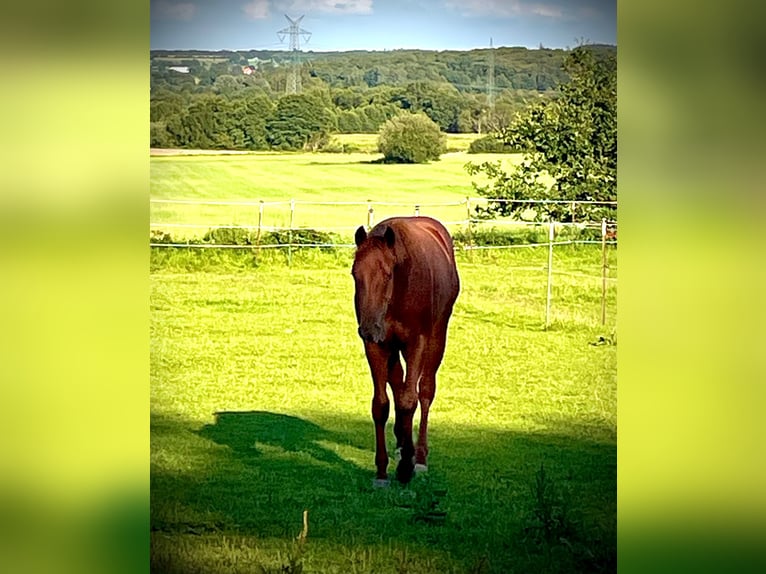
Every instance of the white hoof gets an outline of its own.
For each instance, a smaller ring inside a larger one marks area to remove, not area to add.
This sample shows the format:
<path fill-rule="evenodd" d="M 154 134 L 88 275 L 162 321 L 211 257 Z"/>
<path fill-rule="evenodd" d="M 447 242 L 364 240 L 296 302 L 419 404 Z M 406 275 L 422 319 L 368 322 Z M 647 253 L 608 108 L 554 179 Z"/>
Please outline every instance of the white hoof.
<path fill-rule="evenodd" d="M 379 479 L 375 478 L 377 479 L 373 479 L 372 484 L 373 484 L 373 488 L 388 488 L 390 485 L 390 480 L 386 479 Z"/>
<path fill-rule="evenodd" d="M 427 472 L 428 468 L 428 466 L 424 464 L 415 464 L 414 467 L 414 474 L 418 474 L 422 472 Z"/>

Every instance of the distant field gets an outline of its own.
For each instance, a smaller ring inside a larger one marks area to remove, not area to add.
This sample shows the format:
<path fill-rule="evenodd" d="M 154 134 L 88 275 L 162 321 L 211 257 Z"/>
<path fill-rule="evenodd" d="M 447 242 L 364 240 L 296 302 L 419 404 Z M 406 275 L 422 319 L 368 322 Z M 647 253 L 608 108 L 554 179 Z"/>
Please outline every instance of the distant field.
<path fill-rule="evenodd" d="M 463 166 L 468 162 L 502 161 L 509 170 L 520 160 L 518 155 L 447 153 L 438 161 L 427 164 L 386 164 L 372 163 L 381 155 L 365 153 L 338 154 L 322 153 L 273 153 L 262 152 L 234 155 L 154 156 L 150 157 L 150 195 L 152 199 L 189 199 L 251 201 L 257 205 L 246 206 L 151 204 L 151 222 L 180 223 L 200 226 L 174 230 L 174 236 L 196 236 L 206 231 L 210 225 L 258 225 L 258 202 L 288 202 L 292 199 L 305 202 L 382 202 L 403 205 L 375 206 L 375 220 L 398 214 L 413 214 L 416 203 L 421 205 L 420 215 L 431 215 L 446 222 L 466 219 L 466 208 L 461 204 L 467 196 L 477 196 L 470 182 L 480 180 L 467 174 Z M 294 227 L 331 228 L 342 234 L 367 221 L 367 205 L 346 206 L 328 205 L 297 205 L 293 222 Z M 289 204 L 265 206 L 262 226 L 286 227 L 290 223 Z M 445 203 L 454 204 L 450 206 L 428 206 Z"/>

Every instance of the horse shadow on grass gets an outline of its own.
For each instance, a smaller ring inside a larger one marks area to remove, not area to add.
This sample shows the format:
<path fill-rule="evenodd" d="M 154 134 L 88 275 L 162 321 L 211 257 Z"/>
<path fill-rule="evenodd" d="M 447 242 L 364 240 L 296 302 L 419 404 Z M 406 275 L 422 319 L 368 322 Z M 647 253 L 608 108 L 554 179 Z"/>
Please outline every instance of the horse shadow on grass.
<path fill-rule="evenodd" d="M 294 540 L 302 528 L 302 512 L 309 510 L 309 540 L 324 540 L 353 554 L 353 548 L 393 544 L 426 553 L 445 548 L 469 570 L 487 557 L 494 571 L 535 567 L 536 562 L 518 562 L 529 547 L 519 542 L 534 516 L 534 485 L 537 472 L 544 463 L 549 477 L 571 492 L 573 516 L 582 510 L 582 531 L 589 541 L 580 554 L 597 556 L 592 564 L 582 567 L 568 554 L 560 571 L 611 570 L 616 550 L 616 443 L 613 430 L 595 421 L 550 421 L 546 431 L 534 433 L 474 428 L 431 426 L 429 471 L 446 489 L 447 520 L 441 525 L 418 523 L 412 507 L 400 503 L 408 488 L 393 482 L 389 489 L 374 489 L 374 433 L 371 419 L 316 412 L 305 418 L 265 411 L 217 412 L 212 423 L 201 426 L 162 414 L 152 414 L 152 444 L 158 448 L 151 467 L 151 528 L 168 536 L 180 534 L 238 535 Z M 182 453 L 181 458 L 168 461 L 160 451 Z"/>
<path fill-rule="evenodd" d="M 289 415 L 264 411 L 222 411 L 215 413 L 216 421 L 212 424 L 206 425 L 199 430 L 198 435 L 230 449 L 233 455 L 250 464 L 258 464 L 261 456 L 276 458 L 281 455 L 292 456 L 330 465 L 344 465 L 345 461 L 334 452 L 320 445 L 320 441 L 330 441 L 336 438 L 333 433 L 308 420 Z"/>

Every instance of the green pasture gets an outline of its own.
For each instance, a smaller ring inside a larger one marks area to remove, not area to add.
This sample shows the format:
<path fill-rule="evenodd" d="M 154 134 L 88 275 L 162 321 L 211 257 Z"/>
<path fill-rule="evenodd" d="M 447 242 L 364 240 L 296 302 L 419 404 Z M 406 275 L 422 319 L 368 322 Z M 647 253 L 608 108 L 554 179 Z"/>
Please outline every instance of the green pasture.
<path fill-rule="evenodd" d="M 176 573 L 303 572 L 615 572 L 616 564 L 616 284 L 609 281 L 606 325 L 601 324 L 600 248 L 586 245 L 556 247 L 551 328 L 544 329 L 547 249 L 532 248 L 457 254 L 462 287 L 452 320 L 431 417 L 429 470 L 405 487 L 394 482 L 389 489 L 374 489 L 374 432 L 370 414 L 371 382 L 353 315 L 350 249 L 297 251 L 291 267 L 273 250 L 253 263 L 251 253 L 154 248 L 151 280 L 151 519 L 152 571 Z M 610 274 L 616 275 L 616 251 L 610 250 Z M 236 266 L 238 258 L 254 264 Z"/>
<path fill-rule="evenodd" d="M 180 239 L 202 236 L 212 225 L 258 226 L 260 202 L 264 202 L 260 223 L 265 228 L 290 226 L 290 199 L 296 200 L 292 221 L 293 227 L 321 229 L 350 238 L 357 226 L 368 223 L 368 201 L 394 205 L 374 205 L 374 222 L 389 216 L 414 214 L 416 205 L 420 206 L 419 214 L 433 216 L 447 223 L 466 220 L 467 212 L 464 202 L 467 196 L 476 197 L 471 181 L 482 181 L 465 173 L 464 166 L 467 162 L 502 161 L 510 170 L 520 159 L 515 155 L 447 153 L 437 162 L 410 165 L 374 163 L 381 155 L 368 153 L 335 154 L 327 153 L 253 153 L 234 155 L 158 156 L 150 157 L 150 195 L 152 199 L 235 201 L 238 205 L 212 205 L 151 203 L 150 219 L 154 224 L 167 224 L 156 228 L 161 229 Z M 357 140 L 365 135 L 353 134 Z"/>

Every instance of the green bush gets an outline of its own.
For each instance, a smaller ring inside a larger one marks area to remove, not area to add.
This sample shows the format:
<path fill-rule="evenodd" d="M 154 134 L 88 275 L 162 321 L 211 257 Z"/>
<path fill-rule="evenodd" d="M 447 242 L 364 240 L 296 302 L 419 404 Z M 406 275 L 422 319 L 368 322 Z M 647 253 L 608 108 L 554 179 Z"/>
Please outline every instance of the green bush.
<path fill-rule="evenodd" d="M 423 113 L 412 113 L 404 112 L 386 121 L 379 133 L 378 142 L 379 151 L 384 154 L 384 161 L 390 163 L 426 163 L 431 160 L 438 160 L 441 154 L 446 152 L 446 139 L 436 123 Z"/>
<path fill-rule="evenodd" d="M 335 245 L 342 242 L 337 234 L 310 229 L 296 229 L 291 231 L 283 230 L 268 232 L 261 236 L 260 245 L 284 245 L 288 244 L 299 245 L 313 245 L 318 244 L 323 245 L 322 249 L 331 248 Z"/>
<path fill-rule="evenodd" d="M 481 153 L 519 153 L 519 150 L 509 145 L 505 142 L 492 135 L 487 135 L 472 141 L 468 149 L 468 153 L 476 154 Z"/>
<path fill-rule="evenodd" d="M 205 234 L 202 239 L 204 243 L 224 245 L 252 245 L 254 238 L 249 230 L 235 227 L 223 227 L 221 228 L 212 229 Z"/>
<path fill-rule="evenodd" d="M 470 231 L 464 228 L 457 230 L 452 234 L 454 243 L 459 247 L 469 245 L 487 247 L 503 247 L 515 245 L 543 244 L 548 242 L 549 232 L 548 225 L 545 223 L 538 225 L 513 226 L 503 227 L 472 226 Z M 554 242 L 571 241 L 577 242 L 586 241 L 601 241 L 601 230 L 592 227 L 572 226 L 557 226 L 555 233 Z"/>
<path fill-rule="evenodd" d="M 150 234 L 150 242 L 156 244 L 167 244 L 178 243 L 194 245 L 253 246 L 262 245 L 313 245 L 318 244 L 328 247 L 344 243 L 338 234 L 307 228 L 301 229 L 272 231 L 263 233 L 258 239 L 256 231 L 232 226 L 211 229 L 200 238 L 194 238 L 179 240 L 174 238 L 167 232 L 153 229 Z"/>
<path fill-rule="evenodd" d="M 525 226 L 520 228 L 504 228 L 488 227 L 472 228 L 469 235 L 468 230 L 462 229 L 453 233 L 453 240 L 456 245 L 461 246 L 466 245 L 500 247 L 504 246 L 543 243 L 547 241 L 548 231 L 546 227 L 532 226 Z"/>

